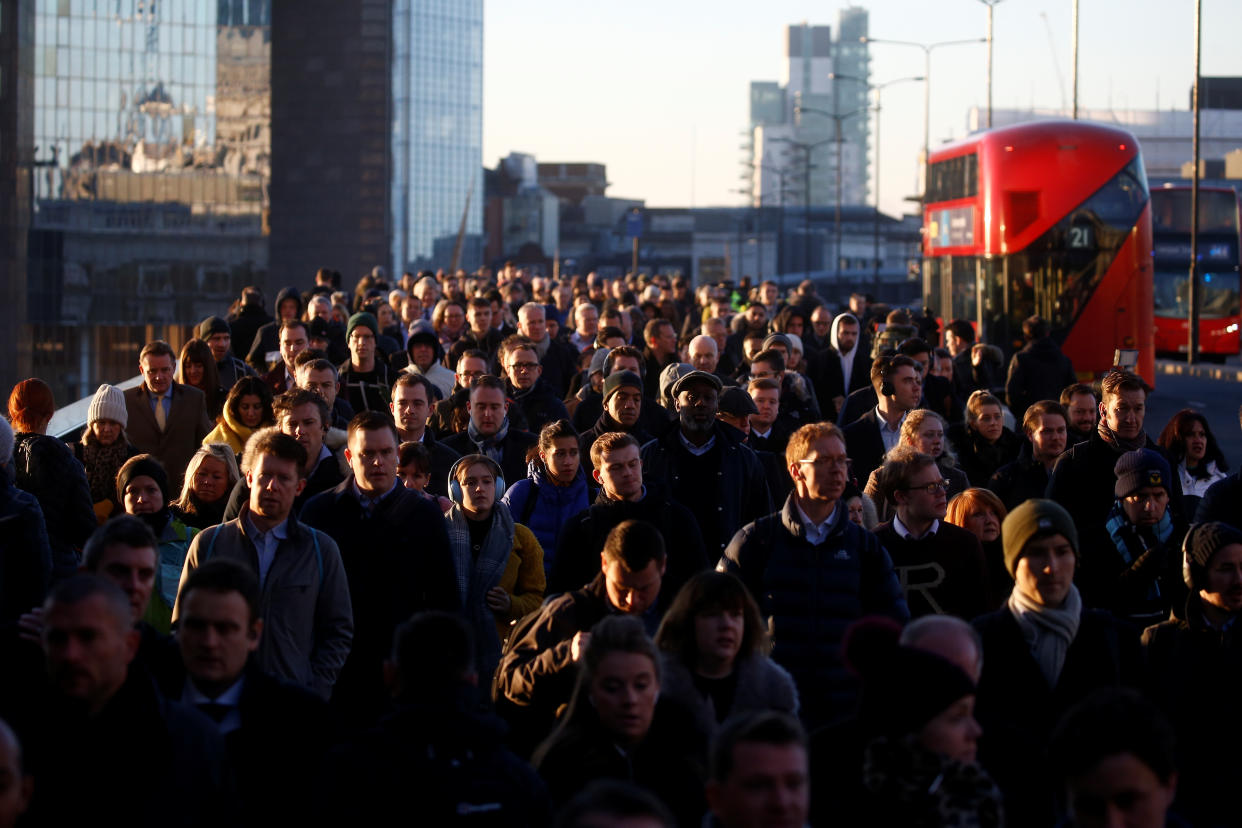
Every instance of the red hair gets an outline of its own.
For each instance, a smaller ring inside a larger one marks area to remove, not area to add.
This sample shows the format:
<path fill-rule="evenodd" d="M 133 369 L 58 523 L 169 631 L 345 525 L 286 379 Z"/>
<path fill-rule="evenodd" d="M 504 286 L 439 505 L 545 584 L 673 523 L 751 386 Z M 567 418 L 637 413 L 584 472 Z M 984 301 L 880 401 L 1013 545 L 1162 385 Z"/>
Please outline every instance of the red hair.
<path fill-rule="evenodd" d="M 40 431 L 52 416 L 55 410 L 54 398 L 50 386 L 41 379 L 31 378 L 19 382 L 14 388 L 8 400 L 8 415 L 15 432 L 22 433 L 32 433 Z"/>

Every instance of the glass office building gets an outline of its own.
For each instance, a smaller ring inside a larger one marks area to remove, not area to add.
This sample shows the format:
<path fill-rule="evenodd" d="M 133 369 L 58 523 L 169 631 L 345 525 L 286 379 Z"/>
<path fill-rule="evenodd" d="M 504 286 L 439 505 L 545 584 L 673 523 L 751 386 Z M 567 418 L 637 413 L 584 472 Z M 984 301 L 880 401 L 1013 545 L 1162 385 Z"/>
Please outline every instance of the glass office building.
<path fill-rule="evenodd" d="M 396 268 L 448 267 L 465 221 L 458 266 L 473 270 L 481 264 L 483 184 L 482 175 L 482 122 L 483 0 L 477 0 L 393 0 L 392 99 L 392 180 L 391 185 L 392 259 Z"/>
<path fill-rule="evenodd" d="M 28 322 L 34 326 L 34 369 L 39 375 L 60 380 L 66 392 L 89 390 L 100 380 L 113 381 L 133 373 L 135 344 L 160 335 L 178 346 L 188 325 L 209 314 L 222 313 L 244 284 L 260 279 L 268 260 L 263 229 L 270 165 L 270 0 L 35 0 L 33 54 L 33 207 L 27 267 Z"/>

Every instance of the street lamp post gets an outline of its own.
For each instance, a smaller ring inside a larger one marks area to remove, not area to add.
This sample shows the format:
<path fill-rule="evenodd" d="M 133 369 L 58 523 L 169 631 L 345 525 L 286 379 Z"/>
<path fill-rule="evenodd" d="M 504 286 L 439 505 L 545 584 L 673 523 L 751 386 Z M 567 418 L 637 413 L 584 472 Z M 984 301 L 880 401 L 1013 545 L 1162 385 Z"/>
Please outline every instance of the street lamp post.
<path fill-rule="evenodd" d="M 801 151 L 804 156 L 804 264 L 808 279 L 810 271 L 810 205 L 811 197 L 810 190 L 811 154 L 813 150 L 828 143 L 832 143 L 832 139 L 811 143 L 800 142 L 787 138 L 773 138 L 774 142 L 785 143 Z"/>
<path fill-rule="evenodd" d="M 923 188 L 925 193 L 927 180 L 926 171 L 929 155 L 929 116 L 931 65 L 931 54 L 933 50 L 944 46 L 967 45 L 989 42 L 987 38 L 977 38 L 925 43 L 910 41 L 885 39 L 863 36 L 858 39 L 863 44 L 878 44 L 908 46 L 923 50 L 925 67 L 924 75 L 925 81 L 923 115 L 923 163 L 924 167 Z"/>
<path fill-rule="evenodd" d="M 988 7 L 987 28 L 986 40 L 988 45 L 987 64 L 987 125 L 990 130 L 993 126 L 993 93 L 993 19 L 994 7 L 1002 0 L 978 0 Z"/>
<path fill-rule="evenodd" d="M 899 83 L 906 82 L 925 81 L 924 76 L 912 76 L 892 80 L 870 87 L 875 93 L 876 135 L 875 196 L 875 212 L 873 218 L 873 281 L 878 287 L 879 281 L 879 228 L 880 206 L 880 172 L 881 150 L 880 136 L 881 116 L 881 93 L 886 87 Z"/>
<path fill-rule="evenodd" d="M 786 180 L 787 169 L 775 166 L 751 163 L 746 166 L 767 171 L 776 175 L 778 179 L 778 205 L 780 209 L 777 237 L 776 258 L 776 270 L 778 275 L 782 273 L 784 216 L 785 214 Z M 758 269 L 762 268 L 762 221 L 763 191 L 761 186 L 758 196 L 758 205 L 756 225 L 760 263 Z"/>
<path fill-rule="evenodd" d="M 835 234 L 834 280 L 840 282 L 840 264 L 842 245 L 841 212 L 842 200 L 842 124 L 844 120 L 867 111 L 865 107 L 843 114 L 806 107 L 798 103 L 795 109 L 795 117 L 800 118 L 803 113 L 812 113 L 833 119 L 835 123 L 835 141 L 837 146 L 836 169 L 836 199 L 834 220 Z M 832 74 L 829 78 L 840 79 L 861 80 L 847 76 Z M 834 94 L 834 106 L 837 98 Z"/>

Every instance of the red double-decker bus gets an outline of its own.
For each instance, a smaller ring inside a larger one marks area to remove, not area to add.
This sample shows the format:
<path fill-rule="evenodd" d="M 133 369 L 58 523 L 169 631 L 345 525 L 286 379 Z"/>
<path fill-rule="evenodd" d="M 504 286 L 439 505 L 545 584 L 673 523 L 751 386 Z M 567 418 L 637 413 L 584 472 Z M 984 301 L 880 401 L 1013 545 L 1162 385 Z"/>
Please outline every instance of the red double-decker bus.
<path fill-rule="evenodd" d="M 1227 356 L 1239 354 L 1239 255 L 1240 241 L 1238 196 L 1233 189 L 1200 186 L 1198 249 L 1201 292 L 1199 332 L 1199 353 L 1205 360 L 1223 362 Z M 1160 356 L 1184 356 L 1188 349 L 1189 334 L 1189 269 L 1191 254 L 1191 186 L 1169 184 L 1151 190 L 1152 229 L 1153 233 L 1155 350 Z"/>
<path fill-rule="evenodd" d="M 1054 336 L 1083 380 L 1102 375 L 1114 365 L 1117 356 L 1151 382 L 1154 378 L 1151 229 L 1148 186 L 1137 142 L 1128 132 L 1112 127 L 1076 121 L 1045 121 L 986 131 L 940 148 L 930 155 L 924 213 L 924 302 L 945 320 L 963 317 L 976 325 L 982 339 L 1011 353 L 1022 344 L 1021 321 L 1037 313 L 1049 322 Z"/>

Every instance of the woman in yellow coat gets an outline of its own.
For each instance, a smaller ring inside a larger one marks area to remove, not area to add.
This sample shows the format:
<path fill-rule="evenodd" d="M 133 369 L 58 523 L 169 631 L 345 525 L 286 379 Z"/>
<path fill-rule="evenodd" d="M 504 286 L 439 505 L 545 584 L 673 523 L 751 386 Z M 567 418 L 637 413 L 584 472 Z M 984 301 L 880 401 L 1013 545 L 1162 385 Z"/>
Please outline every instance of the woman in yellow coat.
<path fill-rule="evenodd" d="M 214 443 L 226 443 L 240 459 L 247 440 L 257 430 L 274 424 L 272 405 L 272 392 L 262 380 L 256 377 L 243 377 L 231 388 L 216 426 L 203 440 L 204 446 Z"/>
<path fill-rule="evenodd" d="M 504 481 L 498 464 L 485 455 L 475 454 L 460 458 L 450 470 L 448 486 L 452 507 L 445 516 L 463 612 L 472 625 L 476 639 L 476 663 L 481 687 L 488 685 L 498 663 L 502 644 L 513 621 L 537 609 L 542 602 L 546 584 L 542 560 L 542 548 L 529 528 L 514 522 L 507 507 L 499 498 L 503 491 Z"/>

